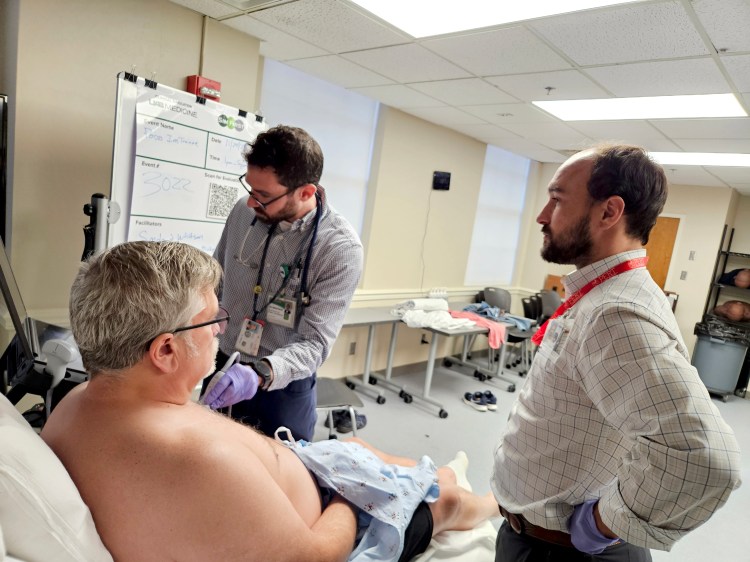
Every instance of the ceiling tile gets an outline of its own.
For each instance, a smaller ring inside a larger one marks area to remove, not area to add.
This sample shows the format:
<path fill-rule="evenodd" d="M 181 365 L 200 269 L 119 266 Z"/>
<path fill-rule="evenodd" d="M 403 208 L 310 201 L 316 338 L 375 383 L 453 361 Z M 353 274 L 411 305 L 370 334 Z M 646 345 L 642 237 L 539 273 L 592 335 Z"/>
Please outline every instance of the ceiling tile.
<path fill-rule="evenodd" d="M 286 61 L 287 64 L 307 73 L 347 88 L 392 84 L 393 81 L 341 57 L 336 55 L 325 56 Z"/>
<path fill-rule="evenodd" d="M 519 103 L 517 104 L 498 104 L 486 105 L 460 106 L 461 109 L 479 117 L 489 122 L 502 126 L 509 123 L 539 123 L 543 122 L 552 123 L 559 123 L 560 121 L 550 116 L 533 106 Z"/>
<path fill-rule="evenodd" d="M 666 140 L 666 137 L 657 129 L 652 126 L 648 121 L 638 120 L 623 120 L 621 121 L 573 121 L 567 122 L 571 127 L 592 138 L 600 140 L 616 140 L 638 144 L 646 140 Z"/>
<path fill-rule="evenodd" d="M 441 102 L 403 85 L 398 84 L 394 85 L 376 86 L 357 88 L 351 88 L 351 90 L 370 97 L 395 108 L 416 107 L 439 107 L 445 105 Z"/>
<path fill-rule="evenodd" d="M 732 80 L 740 92 L 750 92 L 750 55 L 742 55 L 740 56 L 725 56 L 721 57 L 721 61 L 729 73 Z M 747 33 L 750 34 L 750 26 Z"/>
<path fill-rule="evenodd" d="M 723 181 L 729 184 L 737 184 L 750 182 L 750 170 L 746 167 L 707 167 L 705 169 Z"/>
<path fill-rule="evenodd" d="M 305 57 L 325 55 L 329 52 L 280 31 L 247 15 L 222 20 L 222 23 L 255 37 L 261 40 L 260 51 L 261 55 L 280 61 Z"/>
<path fill-rule="evenodd" d="M 563 69 L 572 66 L 533 34 L 523 27 L 511 27 L 492 31 L 466 34 L 422 41 L 424 46 L 462 67 L 479 76 L 500 75 Z"/>
<path fill-rule="evenodd" d="M 335 53 L 386 46 L 408 42 L 412 37 L 388 27 L 348 5 L 334 0 L 298 0 L 286 4 L 253 13 L 252 17 L 298 38 Z"/>
<path fill-rule="evenodd" d="M 519 139 L 520 137 L 508 130 L 493 124 L 483 123 L 485 124 L 473 125 L 457 125 L 453 128 L 471 137 L 488 142 L 490 141 L 487 139 Z"/>
<path fill-rule="evenodd" d="M 564 162 L 567 157 L 538 143 L 525 139 L 503 139 L 490 144 L 522 156 L 541 162 Z"/>
<path fill-rule="evenodd" d="M 664 166 L 667 177 L 669 183 L 675 185 L 686 185 L 715 187 L 728 187 L 725 183 L 699 166 Z"/>
<path fill-rule="evenodd" d="M 741 153 L 750 154 L 750 137 L 743 139 L 675 139 L 675 141 L 682 151 L 695 152 L 714 152 Z M 748 176 L 750 176 L 750 170 L 747 170 Z"/>
<path fill-rule="evenodd" d="M 678 119 L 650 120 L 651 123 L 668 137 L 676 139 L 750 139 L 750 117 L 742 118 L 702 119 Z"/>
<path fill-rule="evenodd" d="M 550 148 L 557 150 L 581 150 L 591 145 L 593 141 L 586 136 L 562 123 L 507 123 L 504 127 L 524 138 L 541 143 Z"/>
<path fill-rule="evenodd" d="M 614 63 L 705 55 L 710 54 L 680 2 L 674 1 L 654 4 L 640 3 L 613 9 L 601 9 L 544 19 L 530 24 L 553 44 L 580 65 L 610 64 Z"/>
<path fill-rule="evenodd" d="M 419 108 L 406 108 L 404 111 L 428 121 L 446 126 L 463 125 L 478 125 L 486 123 L 481 119 L 453 107 L 423 107 Z"/>
<path fill-rule="evenodd" d="M 348 59 L 398 82 L 424 82 L 438 80 L 470 77 L 467 72 L 417 44 L 411 44 L 349 53 L 343 55 Z"/>
<path fill-rule="evenodd" d="M 563 70 L 538 73 L 488 77 L 484 80 L 497 86 L 506 92 L 524 101 L 606 98 L 611 96 L 582 73 L 577 70 Z M 546 87 L 554 88 L 547 93 Z"/>
<path fill-rule="evenodd" d="M 713 59 L 707 58 L 672 61 L 647 62 L 590 68 L 585 71 L 595 80 L 614 94 L 621 97 L 660 96 L 687 94 L 707 94 L 728 93 L 732 90 Z"/>
<path fill-rule="evenodd" d="M 474 105 L 489 104 L 512 103 L 518 100 L 479 78 L 468 78 L 466 79 L 448 80 L 408 84 L 412 88 L 429 95 L 450 105 Z"/>
<path fill-rule="evenodd" d="M 693 8 L 717 50 L 726 49 L 730 52 L 745 51 L 750 51 L 750 3 L 746 0 L 692 0 Z"/>
<path fill-rule="evenodd" d="M 215 19 L 219 19 L 234 14 L 241 13 L 241 11 L 235 8 L 214 0 L 171 0 L 173 3 L 178 4 L 193 10 L 201 14 L 204 14 Z"/>

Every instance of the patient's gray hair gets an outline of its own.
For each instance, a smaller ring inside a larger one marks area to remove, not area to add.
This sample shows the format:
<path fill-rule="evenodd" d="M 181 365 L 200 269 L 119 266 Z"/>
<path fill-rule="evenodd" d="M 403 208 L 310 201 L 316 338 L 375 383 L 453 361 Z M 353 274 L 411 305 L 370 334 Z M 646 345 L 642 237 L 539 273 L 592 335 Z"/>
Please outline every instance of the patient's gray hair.
<path fill-rule="evenodd" d="M 93 375 L 102 372 L 114 373 L 133 366 L 142 359 L 153 339 L 188 323 L 205 305 L 205 292 L 211 290 L 216 291 L 221 279 L 221 267 L 211 256 L 187 244 L 171 242 L 128 242 L 113 247 L 83 263 L 71 289 L 70 312 L 72 330 L 87 371 Z M 176 335 L 190 338 L 185 331 Z"/>

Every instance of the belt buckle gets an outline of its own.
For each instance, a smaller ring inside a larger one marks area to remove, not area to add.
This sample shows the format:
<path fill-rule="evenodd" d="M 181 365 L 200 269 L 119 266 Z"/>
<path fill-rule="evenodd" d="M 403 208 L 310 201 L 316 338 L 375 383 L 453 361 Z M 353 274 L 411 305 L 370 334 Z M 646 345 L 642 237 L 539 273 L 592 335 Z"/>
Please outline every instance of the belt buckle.
<path fill-rule="evenodd" d="M 507 518 L 511 527 L 513 531 L 520 535 L 523 535 L 525 531 L 525 526 L 523 518 L 517 514 L 507 513 Z"/>

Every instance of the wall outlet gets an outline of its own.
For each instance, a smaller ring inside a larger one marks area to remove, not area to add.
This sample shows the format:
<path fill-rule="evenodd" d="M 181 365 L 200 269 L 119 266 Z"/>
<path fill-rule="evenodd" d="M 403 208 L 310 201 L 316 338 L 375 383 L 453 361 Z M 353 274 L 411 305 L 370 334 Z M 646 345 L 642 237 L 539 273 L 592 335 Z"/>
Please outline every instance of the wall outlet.
<path fill-rule="evenodd" d="M 680 274 L 680 280 L 686 280 L 687 276 L 687 272 L 688 271 L 682 270 Z"/>
<path fill-rule="evenodd" d="M 356 353 L 356 342 L 351 342 L 349 348 L 349 355 L 355 355 Z"/>

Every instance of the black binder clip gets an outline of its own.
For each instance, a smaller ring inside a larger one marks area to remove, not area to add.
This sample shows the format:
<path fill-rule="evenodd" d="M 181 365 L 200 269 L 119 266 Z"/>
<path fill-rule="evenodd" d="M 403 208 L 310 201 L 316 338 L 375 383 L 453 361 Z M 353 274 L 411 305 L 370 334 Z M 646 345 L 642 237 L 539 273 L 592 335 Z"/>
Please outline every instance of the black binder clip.
<path fill-rule="evenodd" d="M 156 81 L 149 79 L 145 79 L 145 86 L 147 87 L 155 90 L 156 89 L 158 84 L 157 83 Z"/>
<path fill-rule="evenodd" d="M 200 104 L 201 105 L 205 105 L 206 103 L 206 97 L 196 96 L 196 103 Z"/>
<path fill-rule="evenodd" d="M 247 111 L 240 109 L 238 111 L 240 117 L 246 118 L 247 116 Z"/>
<path fill-rule="evenodd" d="M 263 116 L 258 114 L 255 117 L 256 122 L 262 123 L 263 121 Z"/>
<path fill-rule="evenodd" d="M 131 73 L 126 71 L 124 71 L 124 79 L 132 83 L 136 83 L 137 81 L 137 75 Z"/>

